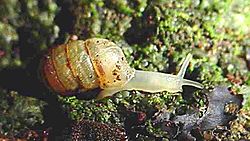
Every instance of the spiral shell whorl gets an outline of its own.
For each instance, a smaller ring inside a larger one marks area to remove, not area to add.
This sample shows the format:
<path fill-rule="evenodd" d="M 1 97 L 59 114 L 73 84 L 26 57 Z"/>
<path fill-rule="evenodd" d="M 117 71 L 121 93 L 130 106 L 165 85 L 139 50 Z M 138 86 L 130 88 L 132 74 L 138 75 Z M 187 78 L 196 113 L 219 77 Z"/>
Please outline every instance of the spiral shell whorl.
<path fill-rule="evenodd" d="M 123 53 L 120 47 L 117 46 L 117 45 L 110 41 L 105 39 L 100 39 L 95 38 L 91 39 L 87 39 L 85 44 L 89 51 L 90 58 L 92 59 L 93 64 L 98 76 L 99 76 L 100 86 L 102 89 L 109 88 L 121 87 L 124 85 L 134 76 L 135 70 L 129 66 Z"/>
<path fill-rule="evenodd" d="M 43 76 L 44 76 L 49 86 L 55 91 L 59 93 L 64 94 L 71 93 L 77 91 L 85 91 L 99 87 L 103 89 L 108 88 L 120 87 L 124 85 L 133 77 L 135 72 L 134 69 L 129 66 L 121 49 L 111 41 L 104 39 L 93 38 L 85 41 L 78 40 L 76 41 L 72 41 L 66 44 L 60 45 L 49 50 L 48 54 L 44 57 L 42 65 Z"/>

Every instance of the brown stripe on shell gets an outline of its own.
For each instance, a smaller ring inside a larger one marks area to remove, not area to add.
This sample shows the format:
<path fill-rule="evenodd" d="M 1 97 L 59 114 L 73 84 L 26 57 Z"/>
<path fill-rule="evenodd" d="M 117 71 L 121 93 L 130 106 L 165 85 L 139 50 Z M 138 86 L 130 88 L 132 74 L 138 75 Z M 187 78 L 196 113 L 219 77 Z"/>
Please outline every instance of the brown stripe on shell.
<path fill-rule="evenodd" d="M 81 79 L 73 68 L 71 62 L 69 55 L 68 46 L 68 44 L 66 44 L 65 47 L 65 52 L 66 56 L 67 66 L 70 70 L 73 76 L 77 82 L 79 86 L 77 87 L 81 87 L 78 89 L 86 89 L 84 86 L 83 84 L 82 86 Z"/>
<path fill-rule="evenodd" d="M 105 81 L 102 79 L 106 78 L 103 76 L 105 76 L 105 72 L 101 64 L 101 62 L 95 59 L 92 59 L 97 57 L 99 56 L 92 56 L 88 47 L 89 47 L 90 41 L 88 40 L 86 41 L 85 42 L 85 46 L 84 46 L 87 53 L 90 57 L 93 64 L 94 69 L 99 79 L 99 83 L 101 84 L 103 83 L 100 83 Z"/>
<path fill-rule="evenodd" d="M 55 67 L 53 63 L 52 54 L 52 49 L 50 49 L 48 55 L 44 58 L 43 62 L 42 62 L 44 66 L 43 67 L 43 75 L 45 75 L 45 78 L 47 82 L 53 90 L 57 91 L 55 92 L 63 93 L 67 90 L 66 89 L 62 82 L 60 80 L 55 69 Z"/>

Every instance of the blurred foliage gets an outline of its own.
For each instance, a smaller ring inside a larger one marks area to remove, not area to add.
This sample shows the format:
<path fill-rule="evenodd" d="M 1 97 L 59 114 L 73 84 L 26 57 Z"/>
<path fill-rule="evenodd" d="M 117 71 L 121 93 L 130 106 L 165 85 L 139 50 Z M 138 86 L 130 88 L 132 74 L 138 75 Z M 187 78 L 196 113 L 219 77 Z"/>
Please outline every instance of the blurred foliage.
<path fill-rule="evenodd" d="M 57 36 L 58 30 L 57 26 L 53 22 L 55 15 L 56 11 L 58 10 L 55 2 L 48 0 L 43 1 L 23 0 L 18 1 L 16 0 L 1 0 L 0 3 L 0 70 L 7 68 L 21 68 L 27 65 L 27 63 L 31 61 L 33 57 L 43 50 L 52 44 Z M 17 136 L 23 132 L 42 125 L 45 122 L 43 114 L 44 110 L 45 102 L 40 100 L 25 96 L 21 96 L 20 93 L 5 91 L 0 85 L 0 100 L 1 98 L 0 107 L 0 135 L 8 135 L 11 137 Z M 1 81 L 8 81 L 0 78 Z M 26 83 L 25 81 L 20 83 Z M 36 96 L 36 93 L 32 94 Z M 31 84 L 30 88 L 33 86 Z"/>
<path fill-rule="evenodd" d="M 0 95 L 1 102 L 0 107 L 0 135 L 18 136 L 19 134 L 20 133 L 31 129 L 32 127 L 42 125 L 44 121 L 42 113 L 45 103 L 36 99 L 28 97 L 20 96 L 18 93 L 14 92 L 7 93 L 1 92 Z"/>
<path fill-rule="evenodd" d="M 53 22 L 55 15 L 56 11 L 58 10 L 55 2 L 48 0 L 43 1 L 23 0 L 18 1 L 16 0 L 2 0 L 0 3 L 0 30 L 1 28 L 0 37 L 0 51 L 2 52 L 0 62 L 1 66 L 0 69 L 9 66 L 15 67 L 17 66 L 24 65 L 31 60 L 31 58 L 52 44 L 57 36 L 58 28 Z"/>
<path fill-rule="evenodd" d="M 180 67 L 180 63 L 190 51 L 194 56 L 187 71 L 186 78 L 202 82 L 205 86 L 208 89 L 218 85 L 224 85 L 230 88 L 238 94 L 244 93 L 243 112 L 239 113 L 239 118 L 231 124 L 233 130 L 230 134 L 235 140 L 248 137 L 250 133 L 242 134 L 238 129 L 233 127 L 233 124 L 241 124 L 245 130 L 249 129 L 249 114 L 250 61 L 249 57 L 250 39 L 250 0 L 225 0 L 221 1 L 217 0 L 170 0 L 166 1 L 162 0 L 137 0 L 133 1 L 129 0 L 122 1 L 110 0 L 96 0 L 92 1 L 86 0 L 39 0 L 35 1 L 31 0 L 2 0 L 0 3 L 0 70 L 7 67 L 25 67 L 32 59 L 35 56 L 54 44 L 66 42 L 69 35 L 75 34 L 82 40 L 92 37 L 97 37 L 108 38 L 121 46 L 130 65 L 137 69 L 157 71 L 176 74 Z M 177 111 L 185 113 L 185 109 L 194 108 L 199 108 L 201 115 L 206 108 L 206 101 L 205 97 L 201 91 L 195 91 L 193 88 L 185 87 L 182 96 L 165 92 L 154 94 L 150 94 L 135 91 L 129 92 L 121 92 L 110 98 L 105 99 L 101 101 L 90 100 L 88 101 L 79 99 L 76 97 L 58 97 L 59 101 L 71 120 L 88 119 L 108 123 L 114 123 L 122 126 L 125 119 L 126 115 L 121 114 L 121 106 L 136 111 L 150 112 L 153 109 L 164 109 L 176 113 Z M 217 139 L 231 139 L 231 137 L 223 137 L 218 135 Z M 149 138 L 139 134 L 139 138 Z"/>

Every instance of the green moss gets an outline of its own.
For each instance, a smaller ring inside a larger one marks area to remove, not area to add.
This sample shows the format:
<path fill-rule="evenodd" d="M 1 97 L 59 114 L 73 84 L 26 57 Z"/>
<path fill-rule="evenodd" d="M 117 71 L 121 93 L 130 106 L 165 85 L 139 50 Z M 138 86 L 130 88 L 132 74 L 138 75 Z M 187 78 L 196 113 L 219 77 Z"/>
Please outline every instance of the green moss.
<path fill-rule="evenodd" d="M 46 103 L 45 103 L 33 98 L 21 96 L 14 92 L 7 93 L 1 92 L 0 95 L 1 102 L 0 107 L 0 125 L 1 131 L 0 129 L 0 134 L 5 135 L 15 136 L 19 134 L 22 131 L 28 130 L 33 128 L 35 126 L 42 125 L 43 121 L 44 122 L 42 113 L 43 107 L 44 107 Z"/>
<path fill-rule="evenodd" d="M 107 38 L 120 45 L 131 67 L 138 69 L 164 72 L 176 74 L 180 67 L 180 63 L 190 51 L 195 56 L 187 70 L 186 78 L 202 82 L 207 89 L 218 85 L 225 85 L 232 88 L 238 92 L 245 86 L 249 87 L 250 81 L 250 75 L 246 60 L 246 48 L 250 48 L 249 32 L 250 34 L 250 18 L 249 1 L 243 0 L 238 1 L 234 0 L 225 0 L 221 1 L 217 0 L 208 1 L 190 0 L 167 1 L 159 0 L 155 1 L 145 0 L 130 1 L 132 0 L 119 1 L 109 0 L 108 1 L 98 0 L 93 1 L 83 0 L 78 1 L 74 0 L 50 1 L 51 0 L 39 1 L 24 0 L 20 1 L 11 0 L 0 5 L 0 16 L 2 20 L 0 22 L 0 50 L 6 52 L 6 55 L 0 58 L 0 69 L 10 66 L 25 66 L 30 59 L 38 53 L 47 48 L 54 42 L 64 42 L 67 37 L 72 34 L 78 35 L 80 39 L 86 39 L 92 37 L 98 37 Z M 82 118 L 98 121 L 122 125 L 125 117 L 119 111 L 122 106 L 136 110 L 147 112 L 150 108 L 163 109 L 174 111 L 176 107 L 185 106 L 183 107 L 194 106 L 202 109 L 205 105 L 205 101 L 200 90 L 195 92 L 195 100 L 191 101 L 184 99 L 179 95 L 178 96 L 164 92 L 156 94 L 147 94 L 143 92 L 127 91 L 121 92 L 110 98 L 99 101 L 92 100 L 88 101 L 78 99 L 75 97 L 59 97 L 62 106 L 72 120 L 78 120 Z M 245 94 L 243 109 L 249 109 L 249 98 Z M 14 54 L 16 48 L 20 49 L 20 53 Z M 193 95 L 184 90 L 183 95 Z"/>
<path fill-rule="evenodd" d="M 2 0 L 0 6 L 0 55 L 0 70 L 7 68 L 21 68 L 31 61 L 33 57 L 38 55 L 43 50 L 50 46 L 55 39 L 57 32 L 55 26 L 53 22 L 57 8 L 54 1 L 44 1 L 40 3 L 38 1 L 26 0 L 19 1 L 13 0 Z M 18 93 L 14 92 L 7 93 L 1 86 L 0 95 L 0 135 L 8 135 L 12 137 L 19 135 L 23 131 L 25 131 L 33 128 L 36 126 L 40 126 L 44 123 L 44 118 L 42 114 L 45 103 L 37 99 L 24 96 L 22 96 Z M 9 81 L 7 80 L 3 80 L 1 77 L 1 81 Z"/>
<path fill-rule="evenodd" d="M 54 18 L 57 11 L 57 5 L 52 1 L 45 1 L 41 2 L 29 0 L 17 1 L 13 0 L 9 1 L 1 1 L 1 8 L 0 15 L 1 19 L 0 24 L 0 46 L 1 46 L 0 50 L 5 53 L 1 58 L 0 62 L 1 64 L 0 69 L 4 67 L 12 66 L 13 67 L 24 65 L 29 62 L 31 58 L 38 54 L 49 46 L 51 45 L 57 35 L 58 30 L 53 23 Z"/>
<path fill-rule="evenodd" d="M 77 12 L 76 17 L 78 21 L 84 21 L 84 23 L 77 23 L 73 26 L 79 27 L 73 32 L 85 38 L 98 36 L 111 39 L 121 46 L 131 66 L 137 69 L 177 73 L 180 66 L 177 66 L 189 51 L 195 55 L 187 72 L 187 77 L 199 80 L 208 88 L 218 85 L 225 85 L 235 88 L 238 84 L 233 81 L 230 82 L 228 77 L 232 75 L 236 79 L 241 79 L 241 85 L 248 84 L 243 80 L 248 73 L 248 69 L 244 61 L 240 56 L 244 56 L 245 53 L 244 48 L 250 46 L 246 35 L 249 33 L 248 22 L 248 12 L 238 13 L 241 8 L 248 10 L 246 7 L 249 3 L 245 2 L 245 7 L 237 5 L 237 2 L 228 0 L 222 1 L 192 1 L 187 0 L 185 1 L 167 1 L 169 2 L 160 1 L 141 3 L 141 8 L 134 8 L 133 2 L 127 1 L 118 3 L 111 1 L 114 5 L 105 7 L 105 3 L 99 1 L 89 4 L 85 3 L 84 8 L 84 13 Z M 104 106 L 98 107 L 94 101 L 85 101 L 72 98 L 60 99 L 66 106 L 73 119 L 87 118 L 97 116 L 98 120 L 106 122 L 114 121 L 115 116 L 108 115 L 117 112 L 120 104 L 124 105 L 128 107 L 133 107 L 138 110 L 146 111 L 149 107 L 168 108 L 172 106 L 181 106 L 173 103 L 183 103 L 181 99 L 175 99 L 175 101 L 170 101 L 176 96 L 169 96 L 165 93 L 149 95 L 142 95 L 138 92 L 135 94 L 123 92 L 108 100 L 106 99 L 101 102 Z M 204 106 L 204 101 L 197 96 L 200 106 Z M 244 33 L 242 28 L 235 28 L 244 22 Z M 87 28 L 89 32 L 87 34 L 82 34 L 82 30 Z M 94 115 L 101 111 L 106 113 Z M 236 17 L 231 19 L 231 14 Z M 73 100 L 65 103 L 69 99 Z M 91 108 L 97 110 L 90 111 Z M 85 15 L 94 15 L 89 17 Z M 239 21 L 234 19 L 243 19 Z M 112 108 L 110 110 L 109 103 Z"/>
<path fill-rule="evenodd" d="M 117 113 L 116 105 L 109 99 L 108 99 L 104 102 L 98 102 L 93 100 L 89 101 L 85 101 L 76 99 L 76 97 L 72 97 L 66 98 L 60 97 L 60 102 L 61 100 L 64 104 L 64 107 L 69 113 L 70 118 L 75 120 L 79 120 L 83 118 L 91 120 L 100 121 L 110 123 L 112 123 L 112 121 L 116 123 L 119 123 L 119 119 L 115 116 L 118 116 Z"/>

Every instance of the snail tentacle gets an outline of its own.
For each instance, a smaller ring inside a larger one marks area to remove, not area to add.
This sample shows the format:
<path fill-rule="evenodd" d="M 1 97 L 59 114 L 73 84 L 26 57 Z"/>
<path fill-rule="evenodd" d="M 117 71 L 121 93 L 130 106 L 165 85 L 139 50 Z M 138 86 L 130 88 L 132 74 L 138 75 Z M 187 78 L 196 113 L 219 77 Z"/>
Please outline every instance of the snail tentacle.
<path fill-rule="evenodd" d="M 185 73 L 189 64 L 192 59 L 192 54 L 189 53 L 185 59 L 181 67 L 181 68 L 178 73 L 177 76 L 181 78 L 184 78 Z"/>
<path fill-rule="evenodd" d="M 75 39 L 65 44 L 60 45 L 50 49 L 47 55 L 43 58 L 41 66 L 41 73 L 48 87 L 52 90 L 62 95 L 66 95 L 78 91 L 84 92 L 99 88 L 102 90 L 97 99 L 100 99 L 114 94 L 123 90 L 137 90 L 154 93 L 155 92 L 167 91 L 173 93 L 182 91 L 182 86 L 185 85 L 193 86 L 199 88 L 203 88 L 203 85 L 197 82 L 189 80 L 184 78 L 185 73 L 189 63 L 192 58 L 192 54 L 188 54 L 184 61 L 179 73 L 175 75 L 157 72 L 152 72 L 137 70 L 130 67 L 121 48 L 113 42 L 106 39 L 96 38 L 88 39 L 84 41 Z"/>
<path fill-rule="evenodd" d="M 184 76 L 189 63 L 192 58 L 192 54 L 188 54 L 184 61 L 182 66 L 178 74 L 176 75 L 169 74 L 156 72 L 153 72 L 138 70 L 135 71 L 135 76 L 127 83 L 122 87 L 118 87 L 113 89 L 106 89 L 102 90 L 100 94 L 98 95 L 97 99 L 101 99 L 108 96 L 111 96 L 116 93 L 123 90 L 138 90 L 152 93 L 164 91 L 172 92 L 173 93 L 178 92 L 182 92 L 182 86 L 185 85 L 193 86 L 202 89 L 203 85 L 198 82 L 182 78 L 184 77 Z"/>

